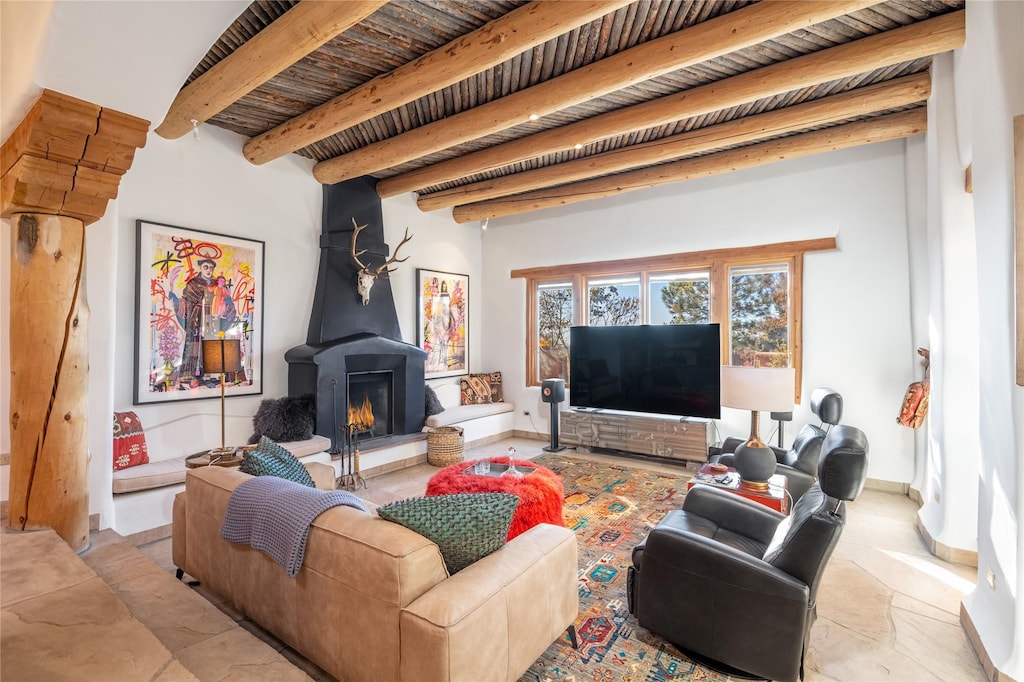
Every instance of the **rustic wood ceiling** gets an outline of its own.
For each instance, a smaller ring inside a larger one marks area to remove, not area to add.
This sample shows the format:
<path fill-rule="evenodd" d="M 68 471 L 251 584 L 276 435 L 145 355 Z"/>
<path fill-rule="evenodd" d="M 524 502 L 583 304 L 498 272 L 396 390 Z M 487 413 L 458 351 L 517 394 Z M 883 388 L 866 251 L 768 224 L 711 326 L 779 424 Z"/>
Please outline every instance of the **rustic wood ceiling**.
<path fill-rule="evenodd" d="M 250 137 L 243 151 L 256 164 L 293 152 L 317 161 L 313 175 L 326 184 L 364 175 L 376 176 L 382 197 L 415 190 L 424 211 L 450 207 L 459 222 L 535 210 L 839 148 L 923 132 L 931 56 L 964 44 L 963 0 L 819 0 L 812 2 L 769 0 L 650 0 L 628 1 L 416 0 L 325 2 L 256 0 L 239 16 L 192 72 L 157 132 L 170 139 L 186 133 L 193 118 Z"/>

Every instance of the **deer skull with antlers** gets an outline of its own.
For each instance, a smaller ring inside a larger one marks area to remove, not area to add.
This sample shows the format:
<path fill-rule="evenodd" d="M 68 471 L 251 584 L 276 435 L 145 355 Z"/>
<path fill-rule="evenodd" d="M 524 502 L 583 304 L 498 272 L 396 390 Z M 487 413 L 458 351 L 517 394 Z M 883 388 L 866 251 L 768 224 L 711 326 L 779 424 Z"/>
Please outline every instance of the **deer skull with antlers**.
<path fill-rule="evenodd" d="M 356 251 L 356 245 L 358 234 L 368 225 L 357 225 L 354 216 L 352 219 L 354 230 L 352 234 L 351 249 L 352 258 L 360 268 L 357 274 L 357 290 L 362 300 L 362 305 L 368 305 L 370 297 L 370 290 L 378 277 L 386 277 L 398 268 L 388 267 L 395 263 L 405 262 L 408 258 L 397 259 L 398 251 L 403 245 L 411 240 L 407 227 L 403 239 L 395 249 L 394 255 L 379 267 L 372 269 L 360 261 L 359 256 L 366 254 L 366 249 Z"/>

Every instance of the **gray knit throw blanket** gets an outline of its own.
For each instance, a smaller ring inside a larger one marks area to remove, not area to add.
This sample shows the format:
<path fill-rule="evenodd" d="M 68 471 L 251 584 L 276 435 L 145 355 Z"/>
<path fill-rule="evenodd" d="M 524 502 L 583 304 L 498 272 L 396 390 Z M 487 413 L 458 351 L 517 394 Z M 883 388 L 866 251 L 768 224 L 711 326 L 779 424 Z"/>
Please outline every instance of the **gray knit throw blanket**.
<path fill-rule="evenodd" d="M 234 543 L 245 543 L 269 555 L 286 570 L 289 577 L 293 577 L 301 570 L 310 524 L 322 513 L 333 506 L 346 505 L 368 512 L 360 498 L 346 491 L 323 491 L 274 476 L 257 476 L 240 484 L 231 494 L 221 529 L 221 539 Z"/>

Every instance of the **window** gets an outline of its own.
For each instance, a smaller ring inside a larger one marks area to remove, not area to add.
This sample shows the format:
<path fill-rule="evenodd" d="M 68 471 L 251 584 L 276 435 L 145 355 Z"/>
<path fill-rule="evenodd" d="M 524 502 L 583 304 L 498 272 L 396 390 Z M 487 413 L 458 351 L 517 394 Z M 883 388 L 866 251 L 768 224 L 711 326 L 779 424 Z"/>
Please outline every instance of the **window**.
<path fill-rule="evenodd" d="M 588 325 L 593 326 L 627 326 L 640 324 L 641 315 L 640 302 L 640 277 L 635 275 L 624 277 L 592 279 L 587 282 L 588 298 Z"/>
<path fill-rule="evenodd" d="M 652 274 L 649 278 L 649 324 L 702 324 L 709 323 L 711 319 L 710 308 L 710 271 L 701 271 L 667 274 Z"/>
<path fill-rule="evenodd" d="M 527 385 L 536 385 L 546 378 L 568 378 L 569 327 L 575 324 L 610 325 L 720 323 L 722 331 L 722 363 L 728 365 L 794 367 L 800 386 L 801 364 L 801 295 L 802 261 L 804 253 L 836 248 L 835 238 L 622 260 L 536 268 L 513 271 L 511 276 L 526 278 L 531 304 L 528 308 Z"/>
<path fill-rule="evenodd" d="M 535 350 L 537 359 L 538 372 L 536 379 L 540 381 L 550 378 L 568 377 L 568 356 L 569 328 L 572 324 L 573 310 L 572 281 L 542 283 L 536 284 L 537 338 Z"/>
<path fill-rule="evenodd" d="M 789 367 L 789 268 L 787 263 L 766 265 L 729 267 L 729 364 L 736 366 L 771 367 Z"/>

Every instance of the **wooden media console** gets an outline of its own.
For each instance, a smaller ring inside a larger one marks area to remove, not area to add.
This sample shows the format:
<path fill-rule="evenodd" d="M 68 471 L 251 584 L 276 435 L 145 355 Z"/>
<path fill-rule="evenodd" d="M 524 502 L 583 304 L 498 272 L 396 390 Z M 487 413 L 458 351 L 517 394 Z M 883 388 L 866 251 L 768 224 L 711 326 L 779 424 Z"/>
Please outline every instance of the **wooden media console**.
<path fill-rule="evenodd" d="M 687 461 L 706 462 L 708 458 L 708 448 L 710 444 L 710 420 L 698 418 L 683 418 L 631 413 L 619 413 L 600 410 L 581 410 L 571 409 L 560 412 L 560 444 L 612 449 L 633 453 Z"/>

